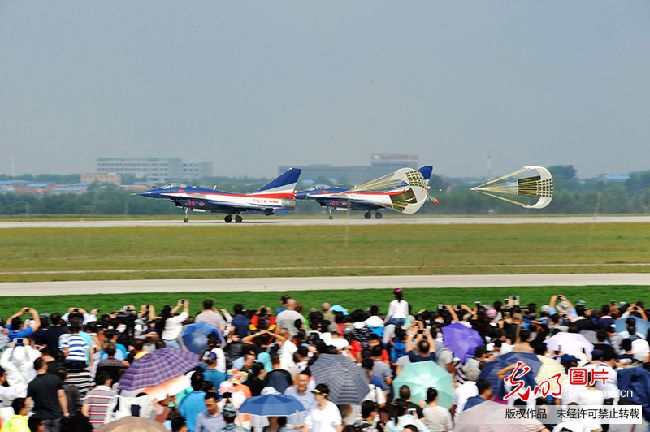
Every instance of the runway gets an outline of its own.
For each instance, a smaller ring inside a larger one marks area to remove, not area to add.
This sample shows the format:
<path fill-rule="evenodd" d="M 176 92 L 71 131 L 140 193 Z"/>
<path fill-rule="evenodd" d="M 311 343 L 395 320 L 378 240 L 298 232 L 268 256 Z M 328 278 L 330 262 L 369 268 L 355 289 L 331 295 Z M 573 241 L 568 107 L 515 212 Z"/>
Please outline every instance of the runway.
<path fill-rule="evenodd" d="M 465 287 L 485 288 L 490 287 L 529 287 L 550 286 L 625 285 L 650 286 L 650 273 L 626 274 L 514 274 L 492 275 L 433 275 L 387 276 L 323 277 L 270 278 L 220 279 L 180 279 L 143 280 L 79 281 L 57 282 L 0 283 L 0 296 L 46 296 L 131 293 L 176 292 L 278 292 L 324 290 L 353 290 L 377 288 L 424 288 L 439 289 Z"/>
<path fill-rule="evenodd" d="M 361 213 L 354 213 L 348 218 L 343 215 L 336 214 L 335 219 L 330 220 L 325 217 L 298 218 L 268 217 L 245 217 L 243 223 L 225 223 L 221 217 L 216 215 L 214 219 L 190 219 L 189 223 L 184 223 L 181 217 L 177 220 L 94 220 L 88 221 L 81 219 L 74 221 L 40 221 L 0 222 L 0 229 L 21 228 L 95 228 L 128 227 L 222 226 L 234 229 L 244 226 L 317 226 L 330 225 L 334 226 L 351 225 L 439 225 L 462 224 L 569 224 L 600 223 L 650 223 L 650 216 L 595 216 L 587 217 L 583 216 L 517 217 L 388 217 L 381 219 L 364 219 Z"/>

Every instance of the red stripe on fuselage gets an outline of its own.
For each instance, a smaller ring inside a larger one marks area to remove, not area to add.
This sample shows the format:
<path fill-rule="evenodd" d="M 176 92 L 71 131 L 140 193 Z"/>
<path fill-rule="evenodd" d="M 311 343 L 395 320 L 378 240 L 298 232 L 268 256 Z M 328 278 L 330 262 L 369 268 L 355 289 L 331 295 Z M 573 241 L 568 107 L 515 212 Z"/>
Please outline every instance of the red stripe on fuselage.
<path fill-rule="evenodd" d="M 187 192 L 186 195 L 202 195 L 208 197 L 217 197 L 221 196 L 228 197 L 238 197 L 261 198 L 295 198 L 295 193 L 291 192 L 287 193 L 280 193 L 258 194 L 247 194 L 225 193 L 218 193 L 196 192 Z"/>

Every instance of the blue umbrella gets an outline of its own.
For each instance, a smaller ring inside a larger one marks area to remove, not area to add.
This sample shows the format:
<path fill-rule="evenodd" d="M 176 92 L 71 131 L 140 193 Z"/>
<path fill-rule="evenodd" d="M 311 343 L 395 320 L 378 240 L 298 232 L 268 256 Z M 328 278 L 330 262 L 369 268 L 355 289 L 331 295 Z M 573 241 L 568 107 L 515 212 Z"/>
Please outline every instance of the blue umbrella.
<path fill-rule="evenodd" d="M 239 408 L 240 413 L 262 416 L 285 417 L 295 414 L 299 412 L 306 411 L 304 407 L 295 397 L 276 394 L 268 394 L 247 398 Z"/>
<path fill-rule="evenodd" d="M 650 327 L 650 322 L 636 316 L 632 316 L 635 320 L 636 331 L 645 337 Z M 625 322 L 627 318 L 622 318 L 614 321 L 616 333 L 620 333 L 626 330 Z"/>
<path fill-rule="evenodd" d="M 211 333 L 215 333 L 221 342 L 221 337 L 218 329 L 206 323 L 198 322 L 187 326 L 183 331 L 182 339 L 185 346 L 188 350 L 196 354 L 200 354 L 207 346 L 207 341 L 208 337 Z"/>
<path fill-rule="evenodd" d="M 511 352 L 498 357 L 494 360 L 487 363 L 480 372 L 479 378 L 486 378 L 492 383 L 492 392 L 497 395 L 502 396 L 501 385 L 501 381 L 497 376 L 497 372 L 506 367 L 515 364 L 520 360 L 532 369 L 528 374 L 532 381 L 534 387 L 534 379 L 537 375 L 542 364 L 535 354 L 531 353 Z"/>
<path fill-rule="evenodd" d="M 455 356 L 459 358 L 461 362 L 465 363 L 468 357 L 473 357 L 475 348 L 484 344 L 482 339 L 477 331 L 471 328 L 466 327 L 460 323 L 456 322 L 441 328 L 441 332 L 443 333 L 445 347 L 452 351 Z"/>
<path fill-rule="evenodd" d="M 348 359 L 338 354 L 321 354 L 311 368 L 316 383 L 323 383 L 327 384 L 330 390 L 328 397 L 334 404 L 360 404 L 364 398 L 370 391 L 366 371 Z"/>

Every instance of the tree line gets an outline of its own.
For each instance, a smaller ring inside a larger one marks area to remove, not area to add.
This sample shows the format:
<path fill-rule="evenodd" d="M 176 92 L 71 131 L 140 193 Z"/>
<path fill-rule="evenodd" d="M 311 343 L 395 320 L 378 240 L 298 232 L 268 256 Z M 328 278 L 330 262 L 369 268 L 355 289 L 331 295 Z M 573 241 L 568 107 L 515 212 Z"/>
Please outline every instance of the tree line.
<path fill-rule="evenodd" d="M 434 175 L 430 181 L 431 194 L 439 200 L 440 204 L 427 203 L 418 213 L 448 215 L 475 215 L 498 214 L 506 215 L 531 214 L 650 214 L 650 171 L 631 174 L 628 180 L 607 181 L 600 179 L 579 180 L 575 176 L 575 171 L 572 166 L 548 167 L 553 175 L 555 187 L 552 204 L 541 210 L 530 210 L 468 190 L 479 183 L 471 183 L 463 179 L 452 179 Z M 69 193 L 36 195 L 28 194 L 0 193 L 0 215 L 28 217 L 38 215 L 108 215 L 131 216 L 180 215 L 182 211 L 167 200 L 144 199 L 112 185 L 101 186 L 92 185 L 87 192 L 77 194 Z M 239 179 L 219 178 L 217 183 L 220 189 L 242 192 L 255 190 L 265 183 L 264 179 Z M 313 202 L 298 202 L 295 214 L 316 215 L 326 210 Z"/>

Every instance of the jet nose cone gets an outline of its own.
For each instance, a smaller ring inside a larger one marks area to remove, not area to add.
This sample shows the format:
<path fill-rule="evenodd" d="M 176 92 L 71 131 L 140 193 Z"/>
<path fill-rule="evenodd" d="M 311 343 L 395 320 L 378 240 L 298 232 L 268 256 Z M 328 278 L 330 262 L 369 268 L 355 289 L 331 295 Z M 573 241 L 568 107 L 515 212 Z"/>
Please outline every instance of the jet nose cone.
<path fill-rule="evenodd" d="M 149 191 L 144 191 L 137 194 L 137 195 L 150 198 L 158 196 L 158 192 L 154 190 L 147 190 Z"/>
<path fill-rule="evenodd" d="M 295 193 L 295 199 L 300 200 L 301 200 L 305 199 L 308 193 L 304 191 L 300 191 Z"/>

